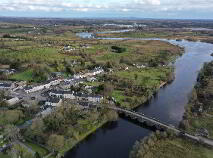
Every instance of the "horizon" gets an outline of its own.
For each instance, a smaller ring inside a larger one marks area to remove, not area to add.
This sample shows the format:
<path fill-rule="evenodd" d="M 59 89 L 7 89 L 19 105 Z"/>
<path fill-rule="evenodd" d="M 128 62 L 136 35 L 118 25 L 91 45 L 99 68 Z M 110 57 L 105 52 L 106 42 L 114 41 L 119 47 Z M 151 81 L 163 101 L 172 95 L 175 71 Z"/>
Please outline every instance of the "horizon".
<path fill-rule="evenodd" d="M 188 21 L 186 20 L 203 21 L 213 21 L 213 18 L 209 19 L 205 18 L 207 19 L 191 18 L 172 18 L 174 19 L 170 18 L 155 18 L 149 17 L 151 18 L 141 17 L 59 17 L 55 16 L 57 17 L 52 16 L 54 17 L 48 16 L 50 17 L 46 16 L 1 16 L 0 14 L 0 18 L 9 18 L 13 19 L 11 18 L 18 19 L 60 19 L 75 20 L 79 19 L 86 20 L 95 20 L 93 19 L 100 20 L 128 20 L 126 21 L 135 20 L 163 20 L 161 21 L 167 20 L 172 21 L 179 20 Z"/>
<path fill-rule="evenodd" d="M 52 18 L 120 18 L 118 17 L 127 18 L 137 18 L 160 19 L 213 19 L 213 5 L 212 0 L 185 0 L 181 1 L 175 0 L 174 1 L 166 0 L 111 0 L 104 2 L 100 0 L 74 0 L 70 1 L 66 0 L 8 0 L 2 0 L 0 3 L 0 16 L 7 17 L 29 17 Z"/>

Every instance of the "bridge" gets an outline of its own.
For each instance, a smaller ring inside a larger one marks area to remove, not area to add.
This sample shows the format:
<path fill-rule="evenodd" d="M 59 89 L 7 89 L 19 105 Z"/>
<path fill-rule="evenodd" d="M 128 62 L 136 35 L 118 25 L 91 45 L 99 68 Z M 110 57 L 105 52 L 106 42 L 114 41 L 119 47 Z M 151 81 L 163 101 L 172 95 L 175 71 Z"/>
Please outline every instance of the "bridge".
<path fill-rule="evenodd" d="M 136 120 L 141 123 L 146 123 L 148 127 L 149 126 L 153 126 L 157 129 L 171 130 L 177 134 L 181 135 L 185 137 L 195 141 L 198 142 L 202 143 L 211 147 L 213 147 L 213 140 L 205 138 L 192 135 L 188 133 L 184 132 L 181 130 L 173 126 L 163 122 L 154 118 L 149 117 L 142 113 L 129 110 L 116 107 L 108 107 L 109 109 L 117 111 L 119 114 L 123 114 L 127 117 L 128 117 L 133 120 Z"/>

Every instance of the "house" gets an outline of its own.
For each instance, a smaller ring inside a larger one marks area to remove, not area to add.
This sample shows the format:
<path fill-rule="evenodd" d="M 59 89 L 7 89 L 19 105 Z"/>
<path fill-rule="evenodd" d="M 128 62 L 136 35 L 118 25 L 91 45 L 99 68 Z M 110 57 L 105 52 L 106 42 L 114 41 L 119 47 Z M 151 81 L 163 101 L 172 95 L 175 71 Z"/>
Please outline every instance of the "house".
<path fill-rule="evenodd" d="M 47 108 L 39 113 L 38 112 L 37 117 L 41 116 L 44 117 L 51 114 L 53 110 L 53 109 L 49 107 L 50 108 Z"/>
<path fill-rule="evenodd" d="M 20 102 L 19 98 L 17 97 L 13 97 L 15 98 L 11 98 L 7 100 L 6 101 L 7 104 L 11 105 L 11 106 L 16 104 Z"/>
<path fill-rule="evenodd" d="M 103 73 L 104 71 L 101 67 L 97 67 L 91 72 L 93 76 Z"/>
<path fill-rule="evenodd" d="M 0 91 L 1 89 L 5 90 L 9 90 L 15 88 L 15 84 L 13 83 L 0 83 Z"/>
<path fill-rule="evenodd" d="M 74 74 L 74 79 L 78 79 L 86 77 L 85 76 L 81 74 Z"/>
<path fill-rule="evenodd" d="M 89 48 L 91 47 L 87 44 L 80 44 L 80 47 L 83 48 Z"/>
<path fill-rule="evenodd" d="M 89 108 L 90 107 L 90 103 L 89 102 L 79 101 L 78 104 L 84 108 Z"/>
<path fill-rule="evenodd" d="M 96 103 L 100 103 L 101 101 L 102 99 L 103 101 L 103 97 L 101 96 L 96 95 L 98 96 L 96 96 L 91 94 L 91 95 L 84 94 L 80 93 L 76 93 L 78 94 L 75 94 L 77 100 L 80 101 L 86 101 Z"/>
<path fill-rule="evenodd" d="M 61 98 L 66 99 L 76 99 L 75 94 L 74 96 L 74 92 L 68 91 L 61 91 L 51 90 L 53 91 L 49 92 L 49 96 L 54 97 L 60 98 L 63 99 Z"/>
<path fill-rule="evenodd" d="M 60 86 L 58 86 L 62 89 L 69 89 L 71 86 L 70 82 L 64 82 L 60 83 Z"/>
<path fill-rule="evenodd" d="M 93 82 L 97 80 L 95 77 L 87 77 L 87 81 L 89 82 Z"/>
<path fill-rule="evenodd" d="M 56 76 L 56 78 L 61 77 L 64 75 L 60 72 L 54 72 L 50 75 L 53 75 L 51 76 L 55 78 Z"/>
<path fill-rule="evenodd" d="M 25 87 L 24 90 L 26 93 L 31 93 L 41 90 L 45 89 L 44 88 L 44 86 L 43 85 L 39 85 L 37 86 L 33 86 L 35 87 L 29 86 Z"/>
<path fill-rule="evenodd" d="M 15 69 L 0 69 L 0 74 L 9 75 L 14 74 L 16 72 Z"/>
<path fill-rule="evenodd" d="M 98 95 L 94 96 L 96 95 L 89 95 L 88 97 L 88 101 L 91 102 L 96 103 L 100 103 L 103 99 L 103 97 Z"/>
<path fill-rule="evenodd" d="M 45 106 L 48 106 L 57 107 L 61 106 L 62 102 L 62 99 L 57 97 L 53 98 L 54 97 L 50 97 L 50 99 L 49 97 L 45 103 Z"/>
<path fill-rule="evenodd" d="M 67 51 L 68 52 L 76 50 L 75 48 L 69 45 L 65 45 L 67 46 L 64 46 L 64 51 Z"/>
<path fill-rule="evenodd" d="M 45 89 L 49 89 L 51 86 L 55 86 L 59 84 L 61 84 L 59 83 L 63 80 L 59 79 L 52 79 L 54 80 L 50 80 L 46 82 L 43 84 L 32 87 L 25 87 L 24 89 L 26 93 L 30 93 L 38 91 Z"/>

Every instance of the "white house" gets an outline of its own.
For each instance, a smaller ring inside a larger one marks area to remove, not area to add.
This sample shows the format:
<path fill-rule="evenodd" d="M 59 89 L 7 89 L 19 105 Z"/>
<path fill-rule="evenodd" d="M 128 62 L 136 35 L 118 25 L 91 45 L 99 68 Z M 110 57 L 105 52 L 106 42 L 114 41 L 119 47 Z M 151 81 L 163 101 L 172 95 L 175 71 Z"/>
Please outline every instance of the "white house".
<path fill-rule="evenodd" d="M 96 103 L 100 103 L 101 101 L 102 99 L 103 101 L 103 97 L 101 96 L 90 95 L 78 93 L 78 94 L 75 95 L 77 100 L 80 101 L 86 101 Z"/>
<path fill-rule="evenodd" d="M 53 97 L 49 98 L 45 103 L 45 107 L 46 106 L 58 107 L 61 106 L 62 102 L 62 99 L 60 98 L 55 97 L 57 98 L 51 98 Z"/>
<path fill-rule="evenodd" d="M 87 81 L 89 82 L 93 82 L 97 80 L 95 77 L 87 77 Z"/>
<path fill-rule="evenodd" d="M 67 45 L 69 46 L 64 46 L 64 51 L 67 51 L 68 52 L 76 50 L 74 47 Z"/>
<path fill-rule="evenodd" d="M 20 102 L 19 98 L 17 97 L 16 97 L 6 100 L 6 103 L 12 106 L 13 105 L 14 105 Z"/>
<path fill-rule="evenodd" d="M 38 91 L 45 89 L 49 89 L 51 86 L 55 86 L 59 84 L 61 84 L 59 83 L 63 80 L 59 79 L 52 79 L 54 80 L 50 80 L 43 84 L 32 87 L 27 87 L 24 89 L 26 93 L 30 93 Z"/>
<path fill-rule="evenodd" d="M 51 91 L 49 94 L 49 96 L 54 97 L 68 99 L 76 99 L 75 94 L 74 96 L 74 92 L 68 91 Z"/>
<path fill-rule="evenodd" d="M 100 103 L 101 101 L 102 99 L 103 101 L 103 97 L 102 96 L 98 96 L 90 95 L 88 96 L 88 100 L 89 102 Z"/>

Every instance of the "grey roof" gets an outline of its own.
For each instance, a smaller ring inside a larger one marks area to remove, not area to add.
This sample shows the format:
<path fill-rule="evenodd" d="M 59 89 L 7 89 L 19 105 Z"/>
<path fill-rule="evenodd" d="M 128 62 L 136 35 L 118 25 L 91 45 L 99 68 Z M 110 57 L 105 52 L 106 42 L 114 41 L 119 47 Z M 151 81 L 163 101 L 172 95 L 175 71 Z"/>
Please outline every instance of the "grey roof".
<path fill-rule="evenodd" d="M 26 86 L 28 87 L 24 87 L 24 90 L 29 90 L 33 88 L 30 86 Z"/>
<path fill-rule="evenodd" d="M 55 94 L 72 94 L 72 91 L 68 91 L 54 90 L 49 91 Z"/>
<path fill-rule="evenodd" d="M 3 87 L 8 88 L 12 86 L 12 84 L 8 83 L 0 83 L 0 87 Z"/>
<path fill-rule="evenodd" d="M 47 102 L 55 103 L 59 103 L 61 99 L 59 98 L 53 97 L 49 97 L 47 100 Z"/>

